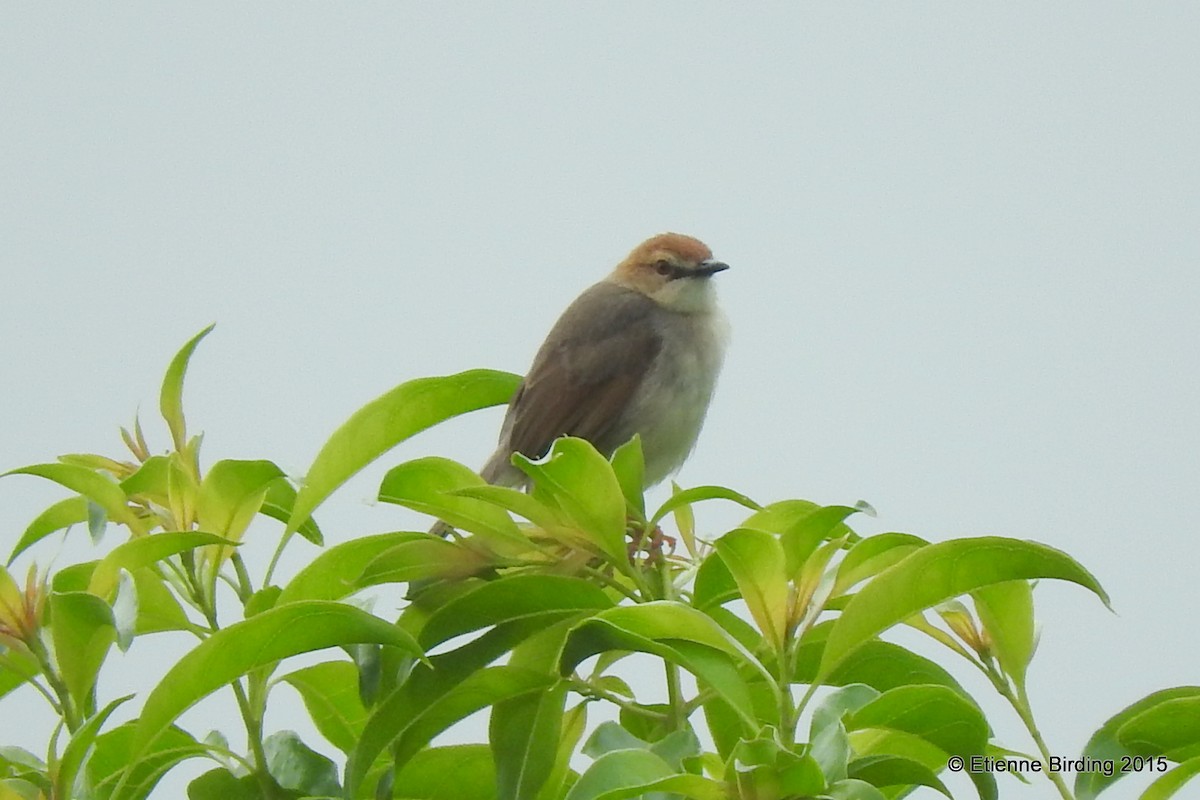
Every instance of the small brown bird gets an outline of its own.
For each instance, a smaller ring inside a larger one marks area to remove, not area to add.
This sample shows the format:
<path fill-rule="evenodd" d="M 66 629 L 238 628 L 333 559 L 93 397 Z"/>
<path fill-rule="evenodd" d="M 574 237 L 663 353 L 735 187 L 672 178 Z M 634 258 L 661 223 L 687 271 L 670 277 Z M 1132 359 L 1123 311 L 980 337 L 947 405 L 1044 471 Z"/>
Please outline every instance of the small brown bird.
<path fill-rule="evenodd" d="M 588 440 L 606 457 L 636 434 L 640 435 L 645 461 L 645 486 L 655 485 L 677 470 L 693 450 L 714 390 L 728 338 L 728 325 L 717 304 L 711 277 L 729 266 L 713 259 L 712 251 L 696 238 L 668 232 L 644 241 L 603 280 L 584 291 L 562 314 L 537 353 L 530 370 L 511 401 L 501 429 L 498 446 L 479 474 L 491 484 L 524 487 L 527 477 L 510 463 L 514 451 L 535 459 L 546 454 L 557 437 L 568 435 Z"/>

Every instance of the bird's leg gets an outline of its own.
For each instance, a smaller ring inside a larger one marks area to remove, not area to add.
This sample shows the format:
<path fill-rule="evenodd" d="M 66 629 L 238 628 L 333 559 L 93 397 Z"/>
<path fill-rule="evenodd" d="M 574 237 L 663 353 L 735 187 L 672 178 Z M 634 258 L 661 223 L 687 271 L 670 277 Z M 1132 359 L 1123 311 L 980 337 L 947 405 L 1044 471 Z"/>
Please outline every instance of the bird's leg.
<path fill-rule="evenodd" d="M 664 558 L 664 543 L 667 547 L 668 555 L 673 554 L 676 541 L 673 537 L 667 536 L 657 524 L 648 532 L 646 526 L 631 517 L 627 518 L 626 533 L 630 540 L 628 547 L 628 555 L 632 562 L 640 551 L 646 553 L 646 562 L 650 564 L 658 563 Z"/>
<path fill-rule="evenodd" d="M 676 539 L 665 534 L 660 527 L 655 526 L 651 539 L 651 543 L 650 550 L 661 558 L 663 554 L 665 543 L 666 547 L 667 555 L 673 555 L 676 544 Z"/>

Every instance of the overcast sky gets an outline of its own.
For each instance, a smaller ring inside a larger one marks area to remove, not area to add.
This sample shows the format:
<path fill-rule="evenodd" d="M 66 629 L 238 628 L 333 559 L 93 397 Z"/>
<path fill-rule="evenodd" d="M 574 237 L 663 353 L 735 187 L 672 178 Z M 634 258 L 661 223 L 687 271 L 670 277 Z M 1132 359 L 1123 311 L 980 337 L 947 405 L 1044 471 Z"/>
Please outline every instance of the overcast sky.
<path fill-rule="evenodd" d="M 270 458 L 300 476 L 328 434 L 365 401 L 410 378 L 484 366 L 521 372 L 561 308 L 647 236 L 670 229 L 701 237 L 731 269 L 715 278 L 735 335 L 699 448 L 678 480 L 730 485 L 763 502 L 801 496 L 824 504 L 868 500 L 880 513 L 862 531 L 903 530 L 934 540 L 985 534 L 1033 539 L 1070 552 L 1110 591 L 1117 616 L 1079 586 L 1042 584 L 1036 593 L 1043 638 L 1029 678 L 1033 703 L 1054 754 L 1073 756 L 1108 715 L 1157 688 L 1200 682 L 1197 492 L 1200 476 L 1200 100 L 1200 6 L 1188 3 L 768 3 L 484 3 L 5 5 L 0 29 L 0 471 L 81 450 L 119 454 L 118 430 L 140 407 L 156 450 L 169 442 L 156 416 L 158 382 L 172 354 L 205 324 L 218 323 L 193 360 L 185 401 L 192 427 L 206 431 L 204 458 Z M 499 411 L 467 416 L 408 443 L 343 489 L 318 515 L 330 542 L 415 524 L 413 515 L 368 502 L 388 464 L 437 453 L 478 466 L 494 446 Z M 0 480 L 0 550 L 62 492 L 31 477 Z M 0 701 L 2 743 L 41 749 L 53 722 L 33 693 Z M 955 669 L 989 710 L 1004 745 L 1031 750 L 1014 718 L 971 674 Z M 79 531 L 61 547 L 49 541 L 31 555 L 59 567 L 93 557 Z M 737 523 L 741 513 L 714 503 L 697 512 L 711 533 Z M 1047 797 L 1049 786 L 1004 782 L 1004 797 Z M 128 662 L 162 670 L 151 639 Z M 110 700 L 124 679 L 103 676 L 100 692 Z M 1149 775 L 1109 793 L 1131 798 Z M 216 723 L 187 716 L 197 734 Z"/>

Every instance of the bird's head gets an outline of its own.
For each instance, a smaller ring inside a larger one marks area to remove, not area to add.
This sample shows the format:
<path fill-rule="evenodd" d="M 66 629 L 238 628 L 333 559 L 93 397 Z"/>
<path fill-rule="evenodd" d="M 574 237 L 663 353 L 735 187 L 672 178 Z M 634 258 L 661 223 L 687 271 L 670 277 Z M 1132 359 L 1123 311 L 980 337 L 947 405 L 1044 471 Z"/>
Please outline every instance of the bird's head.
<path fill-rule="evenodd" d="M 620 263 L 609 277 L 611 282 L 642 293 L 668 309 L 684 313 L 702 312 L 712 308 L 716 301 L 709 278 L 716 273 L 728 269 L 728 265 L 714 260 L 711 250 L 702 242 L 692 237 L 674 233 L 664 233 L 648 239 L 637 247 Z"/>

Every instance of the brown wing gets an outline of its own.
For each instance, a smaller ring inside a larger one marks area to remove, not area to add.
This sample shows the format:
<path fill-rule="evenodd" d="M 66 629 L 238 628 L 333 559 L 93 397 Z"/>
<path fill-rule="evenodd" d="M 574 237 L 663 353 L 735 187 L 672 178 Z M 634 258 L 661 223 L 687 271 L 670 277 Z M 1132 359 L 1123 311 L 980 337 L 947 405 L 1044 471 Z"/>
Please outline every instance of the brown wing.
<path fill-rule="evenodd" d="M 621 433 L 613 429 L 661 347 L 661 337 L 651 320 L 654 302 L 642 294 L 603 282 L 584 292 L 564 313 L 547 338 L 510 407 L 510 448 L 532 458 L 543 456 L 557 437 L 569 435 L 586 439 L 607 455 L 623 442 L 611 440 Z"/>

